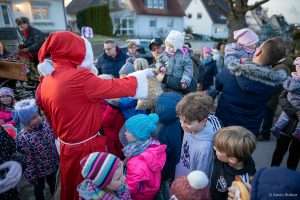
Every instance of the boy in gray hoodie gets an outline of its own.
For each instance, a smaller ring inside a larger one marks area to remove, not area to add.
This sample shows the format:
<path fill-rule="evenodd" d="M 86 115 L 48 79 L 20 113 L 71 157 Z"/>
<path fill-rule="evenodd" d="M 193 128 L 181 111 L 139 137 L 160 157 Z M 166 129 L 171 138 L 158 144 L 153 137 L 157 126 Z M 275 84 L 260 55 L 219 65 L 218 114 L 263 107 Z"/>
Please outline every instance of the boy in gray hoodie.
<path fill-rule="evenodd" d="M 183 176 L 187 176 L 191 171 L 198 170 L 202 171 L 210 178 L 212 172 L 214 155 L 213 154 L 214 134 L 221 128 L 220 124 L 218 120 L 214 115 L 210 115 L 210 107 L 212 106 L 213 102 L 212 98 L 208 96 L 202 96 L 199 92 L 195 92 L 187 95 L 177 104 L 176 111 L 178 116 L 180 120 L 181 126 L 184 131 L 184 136 L 182 144 L 181 154 L 179 163 L 176 167 L 176 173 L 175 177 Z"/>

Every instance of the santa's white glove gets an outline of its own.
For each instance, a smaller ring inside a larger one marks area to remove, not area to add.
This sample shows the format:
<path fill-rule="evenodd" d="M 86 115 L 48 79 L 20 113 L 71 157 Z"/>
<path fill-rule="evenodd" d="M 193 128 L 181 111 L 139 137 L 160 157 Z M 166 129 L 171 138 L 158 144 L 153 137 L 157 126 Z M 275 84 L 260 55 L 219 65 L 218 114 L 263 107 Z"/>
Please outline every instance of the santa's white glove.
<path fill-rule="evenodd" d="M 20 181 L 22 174 L 22 169 L 21 164 L 15 161 L 8 161 L 0 165 L 0 171 L 3 170 L 7 169 L 8 171 L 4 179 L 0 179 L 0 194 L 5 192 L 11 189 L 16 187 L 16 186 Z"/>
<path fill-rule="evenodd" d="M 146 98 L 148 94 L 148 85 L 147 78 L 150 78 L 154 76 L 153 69 L 149 68 L 146 69 L 142 70 L 141 70 L 128 74 L 128 76 L 132 76 L 136 77 L 138 85 L 137 84 L 136 95 L 133 97 L 139 99 Z"/>

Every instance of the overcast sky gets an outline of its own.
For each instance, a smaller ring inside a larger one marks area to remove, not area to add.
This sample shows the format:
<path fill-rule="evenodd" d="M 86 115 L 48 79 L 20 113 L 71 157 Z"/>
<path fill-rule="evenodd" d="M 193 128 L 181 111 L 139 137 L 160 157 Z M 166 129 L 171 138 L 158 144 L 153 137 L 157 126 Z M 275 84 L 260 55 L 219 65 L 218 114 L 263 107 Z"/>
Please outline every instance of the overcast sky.
<path fill-rule="evenodd" d="M 274 14 L 282 14 L 286 19 L 288 23 L 300 23 L 300 0 L 270 0 L 270 1 L 262 5 L 263 8 L 267 8 L 268 10 L 268 15 L 270 16 Z M 251 5 L 258 1 L 259 0 L 249 0 L 247 5 Z"/>

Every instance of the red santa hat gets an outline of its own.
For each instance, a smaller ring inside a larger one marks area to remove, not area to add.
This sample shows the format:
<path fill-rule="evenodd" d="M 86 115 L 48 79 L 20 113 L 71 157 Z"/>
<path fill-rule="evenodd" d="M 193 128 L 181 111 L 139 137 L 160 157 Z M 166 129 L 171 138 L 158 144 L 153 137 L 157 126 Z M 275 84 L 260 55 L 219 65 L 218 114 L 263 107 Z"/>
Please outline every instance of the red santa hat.
<path fill-rule="evenodd" d="M 87 68 L 93 73 L 97 75 L 98 72 L 96 68 L 93 64 L 93 60 L 94 60 L 92 48 L 90 42 L 86 39 L 68 31 L 59 31 L 51 33 L 47 40 L 44 43 L 40 49 L 38 54 L 39 62 L 38 69 L 41 74 L 45 76 L 52 74 L 55 69 L 62 67 L 67 68 L 67 67 L 74 68 L 82 67 L 83 68 Z M 52 62 L 46 58 L 51 57 Z"/>

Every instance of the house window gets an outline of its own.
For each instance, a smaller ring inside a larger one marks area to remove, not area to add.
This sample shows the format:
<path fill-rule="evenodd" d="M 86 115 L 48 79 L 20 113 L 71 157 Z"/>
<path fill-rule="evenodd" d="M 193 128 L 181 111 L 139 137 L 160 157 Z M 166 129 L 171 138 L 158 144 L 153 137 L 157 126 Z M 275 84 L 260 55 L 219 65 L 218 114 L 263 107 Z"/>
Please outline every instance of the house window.
<path fill-rule="evenodd" d="M 192 18 L 192 14 L 187 14 L 187 17 L 191 19 Z"/>
<path fill-rule="evenodd" d="M 174 25 L 174 21 L 175 20 L 172 19 L 168 20 L 167 25 L 169 27 L 173 27 Z"/>
<path fill-rule="evenodd" d="M 32 9 L 33 19 L 36 20 L 40 21 L 49 20 L 49 6 L 47 5 L 32 5 Z"/>
<path fill-rule="evenodd" d="M 133 18 L 129 16 L 125 16 L 125 17 L 118 18 L 114 18 L 114 33 L 118 35 L 133 35 L 134 33 L 134 20 Z"/>
<path fill-rule="evenodd" d="M 157 23 L 156 19 L 151 19 L 149 22 L 149 27 L 152 28 L 156 28 L 156 21 Z"/>
<path fill-rule="evenodd" d="M 148 9 L 149 8 L 164 9 L 165 7 L 165 0 L 145 0 L 145 5 Z"/>
<path fill-rule="evenodd" d="M 226 20 L 226 17 L 222 15 L 221 14 L 220 19 L 222 19 Z"/>
<path fill-rule="evenodd" d="M 215 29 L 215 33 L 221 33 L 222 32 L 222 28 L 220 27 L 216 27 Z"/>
<path fill-rule="evenodd" d="M 197 13 L 197 19 L 203 18 L 202 17 L 202 13 Z"/>
<path fill-rule="evenodd" d="M 8 9 L 6 5 L 1 5 L 1 9 L 4 21 L 5 26 L 6 25 L 9 25 L 10 23 L 8 12 L 8 10 L 6 9 Z"/>

